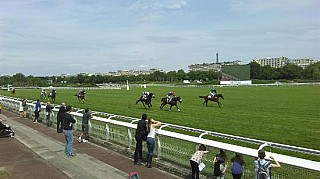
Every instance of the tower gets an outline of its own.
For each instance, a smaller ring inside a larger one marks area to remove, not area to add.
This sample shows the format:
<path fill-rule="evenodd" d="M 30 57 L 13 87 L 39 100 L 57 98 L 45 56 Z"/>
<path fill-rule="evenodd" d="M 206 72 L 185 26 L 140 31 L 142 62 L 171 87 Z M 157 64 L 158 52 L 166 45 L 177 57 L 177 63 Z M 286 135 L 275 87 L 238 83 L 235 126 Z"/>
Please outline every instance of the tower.
<path fill-rule="evenodd" d="M 220 63 L 218 61 L 218 51 L 216 54 L 216 64 Z"/>

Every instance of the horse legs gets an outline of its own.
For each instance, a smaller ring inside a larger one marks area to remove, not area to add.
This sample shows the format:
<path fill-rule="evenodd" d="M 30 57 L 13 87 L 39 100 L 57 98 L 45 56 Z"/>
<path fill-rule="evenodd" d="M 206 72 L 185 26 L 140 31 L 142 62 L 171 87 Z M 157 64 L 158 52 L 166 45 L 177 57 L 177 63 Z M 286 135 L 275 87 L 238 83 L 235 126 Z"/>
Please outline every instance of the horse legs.
<path fill-rule="evenodd" d="M 179 109 L 178 105 L 175 105 L 179 113 L 180 111 L 181 113 L 180 107 Z"/>
<path fill-rule="evenodd" d="M 166 104 L 167 103 L 163 104 L 163 102 L 160 106 L 160 109 L 164 109 L 163 108 Z"/>

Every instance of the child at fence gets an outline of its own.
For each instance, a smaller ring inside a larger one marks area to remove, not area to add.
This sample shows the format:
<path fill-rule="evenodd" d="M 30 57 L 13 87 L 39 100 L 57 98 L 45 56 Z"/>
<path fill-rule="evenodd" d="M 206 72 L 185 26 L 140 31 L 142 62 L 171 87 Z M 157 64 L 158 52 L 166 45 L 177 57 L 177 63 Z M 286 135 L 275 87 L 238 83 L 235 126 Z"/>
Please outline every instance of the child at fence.
<path fill-rule="evenodd" d="M 265 159 L 266 155 L 264 150 L 262 149 L 258 151 L 258 159 L 254 161 L 255 177 L 257 179 L 263 178 L 268 179 L 270 179 L 270 171 L 271 167 L 281 167 L 281 166 L 277 160 L 275 160 L 275 158 L 271 156 L 270 157 L 271 160 L 269 160 Z M 272 163 L 274 160 L 275 164 Z"/>
<path fill-rule="evenodd" d="M 203 155 L 209 152 L 209 151 L 206 150 L 206 146 L 203 144 L 201 144 L 198 149 L 192 156 L 190 160 L 190 162 L 192 173 L 192 177 L 190 178 L 195 179 L 199 179 L 199 165 L 202 159 Z"/>

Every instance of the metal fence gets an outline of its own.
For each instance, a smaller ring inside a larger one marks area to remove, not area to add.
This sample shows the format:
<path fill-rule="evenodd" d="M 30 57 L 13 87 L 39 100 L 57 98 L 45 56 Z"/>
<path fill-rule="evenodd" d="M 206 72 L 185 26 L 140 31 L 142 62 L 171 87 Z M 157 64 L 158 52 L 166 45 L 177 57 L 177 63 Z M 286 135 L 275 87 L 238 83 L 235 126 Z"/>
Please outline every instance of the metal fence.
<path fill-rule="evenodd" d="M 242 178 L 254 178 L 254 171 L 253 162 L 257 154 L 257 148 L 262 145 L 268 145 L 268 148 L 279 148 L 285 150 L 290 150 L 291 152 L 304 153 L 313 156 L 320 156 L 320 151 L 270 142 L 236 136 L 197 129 L 165 123 L 163 123 L 161 127 L 157 130 L 155 155 L 157 155 L 157 162 L 164 162 L 174 164 L 180 168 L 188 171 L 190 167 L 189 159 L 195 151 L 198 144 L 202 143 L 210 147 L 210 152 L 202 159 L 206 165 L 205 169 L 201 172 L 202 176 L 212 176 L 213 170 L 213 158 L 219 151 L 219 149 L 225 149 L 227 153 L 229 164 L 225 178 L 232 178 L 230 170 L 230 160 L 236 152 L 243 154 L 245 162 L 244 172 Z M 94 116 L 92 120 L 90 130 L 93 137 L 127 148 L 131 155 L 134 151 L 135 141 L 133 136 L 136 128 L 136 122 L 140 119 L 108 113 L 93 111 Z M 281 168 L 272 170 L 272 178 L 282 179 L 293 178 L 320 178 L 320 162 L 280 154 L 271 152 L 266 152 L 267 157 L 274 156 L 281 164 Z M 11 98 L 13 97 L 0 96 L 0 101 L 6 109 L 14 111 L 18 110 L 21 103 L 21 99 Z M 255 148 L 251 148 L 224 142 L 214 141 L 213 137 L 242 142 L 257 146 Z M 75 126 L 76 130 L 81 130 L 81 122 L 83 109 L 75 108 L 72 114 L 77 121 Z M 27 113 L 33 117 L 34 105 L 34 100 L 27 103 L 28 108 Z M 51 119 L 55 119 L 58 111 L 59 105 L 54 105 L 54 107 Z M 40 113 L 40 117 L 44 122 L 45 116 L 44 108 Z M 42 108 L 46 105 L 42 103 Z M 55 123 L 56 119 L 51 121 Z"/>

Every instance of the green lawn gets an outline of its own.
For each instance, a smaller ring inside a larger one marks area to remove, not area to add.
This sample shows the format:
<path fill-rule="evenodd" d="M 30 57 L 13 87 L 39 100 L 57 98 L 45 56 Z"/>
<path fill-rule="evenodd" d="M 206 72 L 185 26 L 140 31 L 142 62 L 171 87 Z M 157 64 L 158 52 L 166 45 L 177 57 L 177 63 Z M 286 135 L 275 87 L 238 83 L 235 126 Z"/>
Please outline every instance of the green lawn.
<path fill-rule="evenodd" d="M 75 107 L 85 108 L 89 107 L 93 110 L 140 118 L 142 113 L 146 113 L 151 117 L 164 122 L 169 123 L 212 131 L 230 134 L 281 143 L 320 150 L 320 86 L 283 86 L 277 87 L 225 87 L 217 88 L 218 93 L 223 93 L 225 98 L 222 102 L 224 106 L 223 108 L 218 108 L 217 104 L 212 102 L 208 102 L 208 107 L 202 106 L 203 100 L 197 97 L 200 95 L 208 95 L 209 88 L 158 87 L 149 87 L 146 89 L 131 87 L 129 91 L 125 89 L 119 90 L 87 90 L 86 100 L 85 104 L 80 104 L 74 95 L 79 90 L 57 90 L 57 97 L 56 104 L 64 102 Z M 159 109 L 161 97 L 164 97 L 169 90 L 175 91 L 175 94 L 181 96 L 183 101 L 179 106 L 182 112 L 178 112 L 174 107 L 170 113 L 167 106 L 161 110 Z M 141 93 L 145 90 L 155 93 L 156 97 L 153 101 L 153 106 L 150 110 L 145 110 L 142 104 L 135 104 Z M 15 96 L 21 98 L 35 99 L 39 98 L 40 90 L 25 90 L 17 89 Z M 0 94 L 7 95 L 12 95 L 7 91 L 0 91 Z"/>

